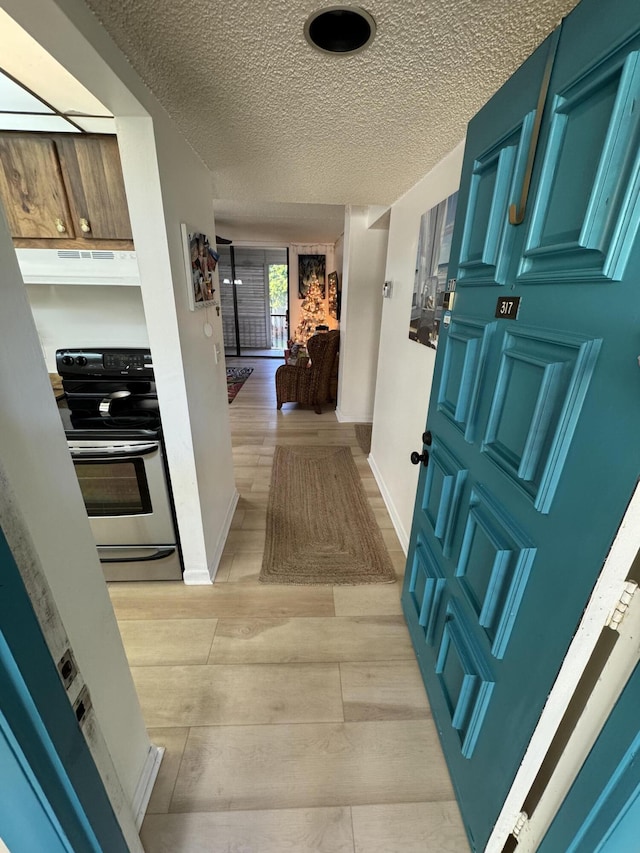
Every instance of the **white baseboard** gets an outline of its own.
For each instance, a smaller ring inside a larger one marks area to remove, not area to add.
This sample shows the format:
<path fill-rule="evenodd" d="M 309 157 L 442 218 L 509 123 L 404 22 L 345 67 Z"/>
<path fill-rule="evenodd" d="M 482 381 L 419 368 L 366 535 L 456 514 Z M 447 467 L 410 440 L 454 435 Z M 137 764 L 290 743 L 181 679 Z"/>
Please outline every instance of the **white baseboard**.
<path fill-rule="evenodd" d="M 351 413 L 346 413 L 341 409 L 338 406 L 335 411 L 338 422 L 343 423 L 349 422 L 352 423 L 372 423 L 373 417 L 373 413 L 371 412 L 357 414 Z"/>
<path fill-rule="evenodd" d="M 212 578 L 208 569 L 203 568 L 201 569 L 193 569 L 185 570 L 183 577 L 183 581 L 185 585 L 212 585 Z"/>
<path fill-rule="evenodd" d="M 397 511 L 388 489 L 372 455 L 370 454 L 367 459 L 390 516 L 393 525 L 406 557 L 408 551 L 410 535 L 405 529 L 401 522 Z"/>
<path fill-rule="evenodd" d="M 143 769 L 136 788 L 132 805 L 132 809 L 135 822 L 137 829 L 139 830 L 143 822 L 151 795 L 160 767 L 161 762 L 164 756 L 165 748 L 156 746 L 151 744 Z"/>
<path fill-rule="evenodd" d="M 231 525 L 239 498 L 239 492 L 235 488 L 227 510 L 222 528 L 215 551 L 208 570 L 203 569 L 197 570 L 187 570 L 184 574 L 183 580 L 186 585 L 207 585 L 212 584 L 218 569 L 226 541 Z"/>
<path fill-rule="evenodd" d="M 229 504 L 222 529 L 213 559 L 210 564 L 210 580 L 213 581 L 217 572 L 226 542 L 231 526 L 239 498 L 239 492 L 235 488 Z"/>

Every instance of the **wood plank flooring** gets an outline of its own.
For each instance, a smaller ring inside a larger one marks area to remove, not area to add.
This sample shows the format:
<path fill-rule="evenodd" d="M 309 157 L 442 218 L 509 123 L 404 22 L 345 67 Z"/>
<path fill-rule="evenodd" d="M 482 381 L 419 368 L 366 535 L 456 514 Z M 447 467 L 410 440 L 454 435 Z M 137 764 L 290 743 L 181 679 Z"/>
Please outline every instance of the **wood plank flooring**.
<path fill-rule="evenodd" d="M 188 587 L 178 583 L 110 584 L 110 592 L 151 740 L 167 750 L 140 835 L 147 853 L 466 853 L 469 849 L 400 606 L 404 556 L 352 424 L 339 424 L 330 408 L 320 414 L 289 404 L 276 411 L 273 377 L 279 361 L 227 359 L 255 369 L 230 407 L 235 473 L 240 499 L 215 583 L 208 587 Z M 397 584 L 350 587 L 265 586 L 258 583 L 265 538 L 266 510 L 274 447 L 278 445 L 328 444 L 349 446 L 399 578 Z"/>

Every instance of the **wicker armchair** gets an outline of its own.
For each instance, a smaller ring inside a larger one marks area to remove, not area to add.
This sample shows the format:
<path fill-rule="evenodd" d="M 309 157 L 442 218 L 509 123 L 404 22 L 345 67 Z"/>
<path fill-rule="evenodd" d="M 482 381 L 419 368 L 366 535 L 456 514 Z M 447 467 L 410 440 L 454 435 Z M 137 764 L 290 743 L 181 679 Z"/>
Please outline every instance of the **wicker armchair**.
<path fill-rule="evenodd" d="M 277 408 L 281 409 L 283 402 L 293 402 L 313 406 L 317 414 L 321 414 L 321 405 L 332 400 L 332 381 L 335 377 L 337 369 L 340 332 L 336 330 L 315 334 L 306 342 L 311 364 L 303 366 L 283 365 L 278 368 L 275 375 L 276 385 Z"/>

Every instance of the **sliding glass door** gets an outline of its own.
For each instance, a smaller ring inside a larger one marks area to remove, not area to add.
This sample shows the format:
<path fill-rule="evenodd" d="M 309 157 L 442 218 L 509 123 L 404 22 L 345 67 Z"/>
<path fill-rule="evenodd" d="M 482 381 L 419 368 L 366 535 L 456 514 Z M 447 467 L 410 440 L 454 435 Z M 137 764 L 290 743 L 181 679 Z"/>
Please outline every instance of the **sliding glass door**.
<path fill-rule="evenodd" d="M 282 357 L 287 338 L 288 274 L 288 251 L 284 249 L 263 249 L 231 246 L 220 246 L 219 272 L 225 355 L 244 355 Z"/>

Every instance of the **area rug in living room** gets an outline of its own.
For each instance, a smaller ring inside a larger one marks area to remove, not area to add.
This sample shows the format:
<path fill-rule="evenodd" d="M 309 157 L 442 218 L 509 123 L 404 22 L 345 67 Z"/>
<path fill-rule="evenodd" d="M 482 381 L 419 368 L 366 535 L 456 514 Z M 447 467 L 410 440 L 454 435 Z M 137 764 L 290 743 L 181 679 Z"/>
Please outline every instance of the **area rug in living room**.
<path fill-rule="evenodd" d="M 250 367 L 226 367 L 227 379 L 228 403 L 230 403 L 234 400 L 244 383 L 254 370 Z"/>
<path fill-rule="evenodd" d="M 350 585 L 394 582 L 396 577 L 387 549 L 364 491 L 350 448 L 345 446 L 277 446 L 275 450 L 267 510 L 267 525 L 265 551 L 259 580 L 264 583 Z"/>

